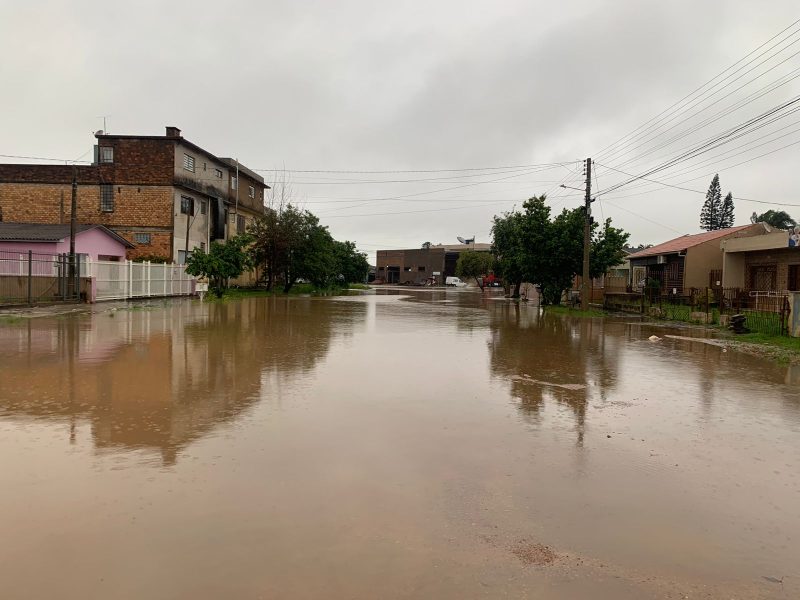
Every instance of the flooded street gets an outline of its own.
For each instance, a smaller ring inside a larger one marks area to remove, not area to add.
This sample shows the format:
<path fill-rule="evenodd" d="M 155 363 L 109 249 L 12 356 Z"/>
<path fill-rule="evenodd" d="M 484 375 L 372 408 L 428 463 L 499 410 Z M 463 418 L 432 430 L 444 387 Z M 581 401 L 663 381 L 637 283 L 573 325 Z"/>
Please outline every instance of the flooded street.
<path fill-rule="evenodd" d="M 323 298 L 255 298 L 211 304 L 181 299 L 114 310 L 99 304 L 94 313 L 0 323 L 0 579 L 3 598 L 438 598 L 799 598 L 800 590 L 800 370 L 706 344 L 678 339 L 647 340 L 665 329 L 626 319 L 571 319 L 471 291 L 388 290 L 370 294 Z"/>

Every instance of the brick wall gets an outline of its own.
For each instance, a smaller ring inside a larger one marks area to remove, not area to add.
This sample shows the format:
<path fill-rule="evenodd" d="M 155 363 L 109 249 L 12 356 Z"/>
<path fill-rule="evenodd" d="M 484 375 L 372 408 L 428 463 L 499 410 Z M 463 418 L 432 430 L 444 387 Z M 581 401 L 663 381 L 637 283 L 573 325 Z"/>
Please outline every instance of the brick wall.
<path fill-rule="evenodd" d="M 751 278 L 752 267 L 757 266 L 765 266 L 774 265 L 776 268 L 776 290 L 781 291 L 788 289 L 788 281 L 789 265 L 800 265 L 800 248 L 788 248 L 769 250 L 747 252 L 745 260 L 745 285 L 749 290 Z"/>
<path fill-rule="evenodd" d="M 113 164 L 101 164 L 97 167 L 89 167 L 98 170 L 101 181 L 117 184 L 132 184 L 171 185 L 173 180 L 175 160 L 175 140 L 164 138 L 132 138 L 108 136 L 100 136 L 97 144 L 101 147 L 110 146 L 114 148 Z"/>
<path fill-rule="evenodd" d="M 104 212 L 100 210 L 100 185 L 78 185 L 77 218 L 79 223 L 104 224 L 135 244 L 133 234 L 137 232 L 152 232 L 153 246 L 128 250 L 129 258 L 145 254 L 158 254 L 172 259 L 173 191 L 172 186 L 152 186 L 114 185 L 114 212 Z M 68 223 L 70 218 L 71 198 L 71 184 L 0 183 L 0 214 L 4 222 L 61 223 Z"/>
<path fill-rule="evenodd" d="M 141 257 L 159 256 L 164 258 L 169 261 L 173 261 L 172 252 L 172 234 L 171 229 L 167 231 L 141 227 L 135 229 L 115 228 L 114 231 L 135 245 L 135 248 L 127 250 L 126 257 L 131 260 L 134 260 Z M 137 244 L 135 237 L 137 233 L 149 233 L 151 241 L 150 244 Z"/>

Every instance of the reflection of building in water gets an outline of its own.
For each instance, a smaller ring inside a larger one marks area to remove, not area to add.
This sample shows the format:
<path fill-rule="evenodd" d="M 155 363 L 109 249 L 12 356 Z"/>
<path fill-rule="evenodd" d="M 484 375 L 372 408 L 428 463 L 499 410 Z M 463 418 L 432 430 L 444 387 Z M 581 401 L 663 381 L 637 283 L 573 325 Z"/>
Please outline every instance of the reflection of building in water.
<path fill-rule="evenodd" d="M 565 319 L 558 316 L 541 315 L 537 306 L 523 306 L 515 304 L 499 304 L 490 314 L 490 337 L 489 345 L 492 374 L 509 384 L 512 397 L 518 400 L 520 413 L 533 423 L 540 423 L 545 405 L 552 402 L 568 407 L 574 416 L 578 445 L 583 443 L 587 408 L 592 394 L 597 393 L 602 400 L 609 389 L 613 388 L 616 379 L 617 357 L 616 340 L 603 334 L 604 324 L 590 319 Z"/>
<path fill-rule="evenodd" d="M 99 448 L 158 449 L 165 463 L 173 463 L 179 450 L 221 424 L 230 421 L 261 398 L 262 373 L 269 372 L 286 381 L 313 368 L 327 353 L 335 326 L 330 316 L 331 304 L 305 299 L 272 299 L 205 305 L 190 301 L 175 302 L 163 307 L 145 307 L 51 320 L 33 319 L 18 325 L 0 328 L 0 419 L 31 417 L 65 420 L 73 424 L 90 423 L 94 445 Z M 337 322 L 343 326 L 362 316 L 365 307 L 353 304 Z"/>

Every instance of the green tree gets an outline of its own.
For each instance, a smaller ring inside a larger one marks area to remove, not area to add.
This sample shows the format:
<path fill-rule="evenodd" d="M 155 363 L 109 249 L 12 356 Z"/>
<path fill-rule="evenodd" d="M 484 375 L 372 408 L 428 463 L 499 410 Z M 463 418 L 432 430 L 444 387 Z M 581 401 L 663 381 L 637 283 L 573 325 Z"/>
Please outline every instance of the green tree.
<path fill-rule="evenodd" d="M 523 211 L 507 213 L 501 217 L 495 217 L 493 231 L 493 244 L 502 276 L 513 276 L 516 284 L 525 281 L 538 285 L 545 304 L 559 303 L 564 290 L 571 285 L 574 278 L 582 269 L 584 225 L 584 213 L 582 208 L 564 210 L 552 220 L 545 196 L 531 198 L 523 204 Z M 630 234 L 612 226 L 610 218 L 604 224 L 602 229 L 593 221 L 590 262 L 591 272 L 595 277 L 603 274 L 612 266 L 621 263 L 624 255 L 623 248 Z"/>
<path fill-rule="evenodd" d="M 797 223 L 789 214 L 784 211 L 777 211 L 771 209 L 759 215 L 755 214 L 751 220 L 755 223 L 764 222 L 771 226 L 779 229 L 788 230 L 797 225 Z"/>
<path fill-rule="evenodd" d="M 517 298 L 519 286 L 523 281 L 524 263 L 525 259 L 522 244 L 522 215 L 518 212 L 508 212 L 501 216 L 495 216 L 492 231 L 493 238 L 491 247 L 495 257 L 495 274 L 501 278 L 507 294 Z"/>
<path fill-rule="evenodd" d="M 732 193 L 728 192 L 723 201 L 721 207 L 720 224 L 720 228 L 726 228 L 733 227 L 735 221 L 734 212 L 734 205 Z"/>
<path fill-rule="evenodd" d="M 492 270 L 494 259 L 490 253 L 467 250 L 460 252 L 456 265 L 455 271 L 456 275 L 464 279 L 473 278 L 483 292 L 484 286 L 483 277 Z"/>
<path fill-rule="evenodd" d="M 367 278 L 369 270 L 369 265 L 366 254 L 357 251 L 355 243 L 348 241 L 333 241 L 334 255 L 337 265 L 337 277 L 340 277 L 343 283 L 363 283 Z"/>
<path fill-rule="evenodd" d="M 721 188 L 718 174 L 715 174 L 710 185 L 706 195 L 706 199 L 701 210 L 700 219 L 700 227 L 708 231 L 716 230 L 721 228 L 720 221 L 722 210 L 722 205 Z"/>
<path fill-rule="evenodd" d="M 210 291 L 221 298 L 228 286 L 229 279 L 239 277 L 251 264 L 250 255 L 245 249 L 252 240 L 251 236 L 247 234 L 241 234 L 231 238 L 224 243 L 212 242 L 208 252 L 198 248 L 194 249 L 187 260 L 186 273 L 195 276 L 202 276 L 209 279 Z"/>

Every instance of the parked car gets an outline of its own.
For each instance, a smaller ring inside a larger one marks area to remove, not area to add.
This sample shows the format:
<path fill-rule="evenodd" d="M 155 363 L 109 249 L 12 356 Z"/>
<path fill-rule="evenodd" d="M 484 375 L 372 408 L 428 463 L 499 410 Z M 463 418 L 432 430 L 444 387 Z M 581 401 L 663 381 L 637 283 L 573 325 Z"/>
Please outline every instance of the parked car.
<path fill-rule="evenodd" d="M 459 278 L 460 277 L 449 276 L 446 279 L 445 285 L 451 287 L 465 287 L 468 285 Z"/>

